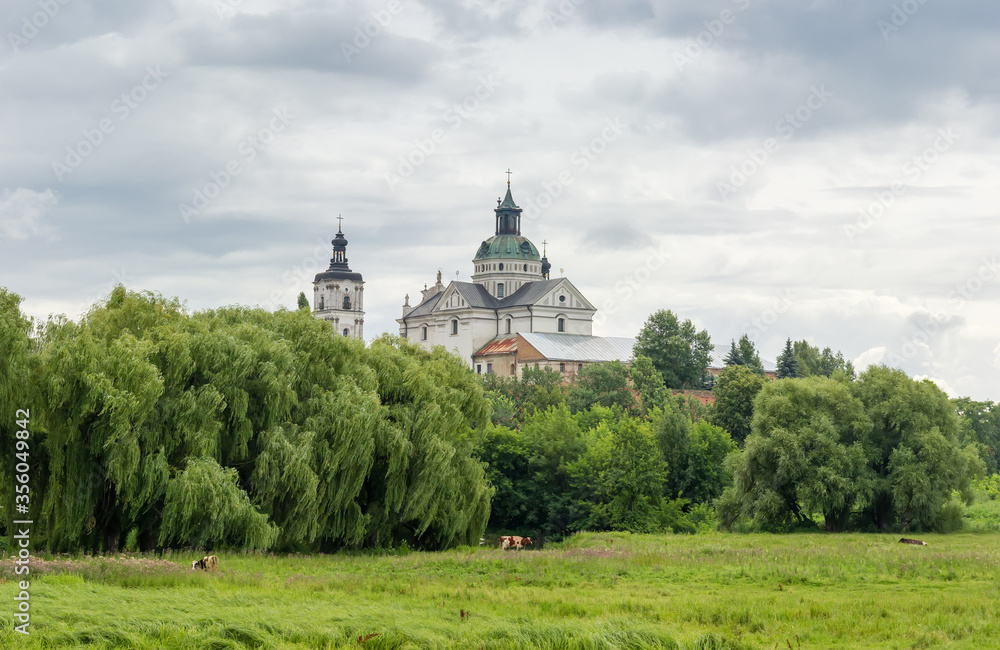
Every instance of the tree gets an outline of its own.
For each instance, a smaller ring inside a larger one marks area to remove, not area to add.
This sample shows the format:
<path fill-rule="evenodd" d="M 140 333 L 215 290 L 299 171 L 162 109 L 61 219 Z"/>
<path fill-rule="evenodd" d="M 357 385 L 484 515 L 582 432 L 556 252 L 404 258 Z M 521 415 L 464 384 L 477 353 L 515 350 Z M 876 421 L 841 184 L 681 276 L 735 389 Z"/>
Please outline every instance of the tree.
<path fill-rule="evenodd" d="M 868 368 L 850 388 L 864 405 L 873 425 L 871 432 L 865 439 L 866 453 L 873 476 L 871 494 L 864 512 L 866 519 L 881 530 L 904 529 L 941 529 L 951 494 L 955 490 L 971 503 L 971 481 L 985 469 L 974 445 L 962 446 L 959 438 L 960 428 L 958 416 L 947 396 L 930 381 L 913 381 L 901 371 L 881 366 Z"/>
<path fill-rule="evenodd" d="M 30 519 L 28 516 L 15 517 L 13 512 L 8 509 L 14 501 L 16 455 L 21 449 L 16 448 L 18 431 L 27 430 L 31 436 L 35 430 L 33 421 L 39 414 L 35 406 L 33 377 L 38 373 L 31 367 L 30 347 L 31 322 L 20 312 L 21 297 L 0 286 L 0 415 L 0 450 L 7 462 L 0 463 L 0 534 L 10 529 L 12 519 Z M 39 459 L 44 453 L 44 448 L 38 444 L 38 435 L 33 442 L 29 440 L 32 482 L 35 486 L 41 478 L 35 470 Z M 32 498 L 31 502 L 34 506 L 38 501 Z M 25 426 L 18 426 L 17 421 L 23 422 Z M 27 409 L 27 413 L 18 410 Z"/>
<path fill-rule="evenodd" d="M 304 310 L 308 311 L 310 309 L 309 302 L 304 292 L 300 292 L 297 299 L 297 308 L 300 310 Z"/>
<path fill-rule="evenodd" d="M 369 346 L 347 337 L 331 337 L 327 326 L 304 311 L 227 308 L 189 314 L 178 301 L 117 287 L 106 300 L 92 308 L 79 323 L 51 320 L 37 354 L 38 418 L 32 420 L 45 463 L 32 472 L 40 503 L 35 542 L 52 550 L 117 550 L 123 538 L 137 540 L 144 551 L 161 544 L 219 547 L 331 550 L 346 547 L 385 547 L 404 541 L 420 547 L 439 548 L 477 541 L 487 522 L 492 494 L 482 463 L 470 454 L 477 426 L 488 425 L 489 408 L 479 381 L 459 359 L 441 349 L 428 353 L 398 338 L 382 337 Z"/>
<path fill-rule="evenodd" d="M 745 365 L 740 349 L 736 344 L 735 340 L 731 340 L 731 346 L 729 351 L 724 359 L 724 363 L 728 367 L 739 365 Z"/>
<path fill-rule="evenodd" d="M 710 355 L 713 346 L 706 330 L 698 331 L 689 319 L 681 323 L 670 310 L 660 310 L 650 316 L 637 337 L 634 352 L 637 357 L 641 355 L 649 358 L 654 366 L 663 376 L 666 388 L 677 389 L 688 387 L 701 387 L 704 383 Z"/>
<path fill-rule="evenodd" d="M 602 424 L 596 431 L 597 439 L 578 460 L 568 468 L 577 492 L 578 501 L 588 515 L 579 524 L 580 528 L 623 530 L 635 532 L 651 532 L 660 529 L 663 508 L 662 493 L 666 468 L 647 425 L 635 419 L 623 418 L 612 427 Z"/>
<path fill-rule="evenodd" d="M 768 382 L 764 377 L 745 366 L 731 366 L 721 372 L 713 389 L 715 400 L 711 410 L 710 422 L 726 430 L 737 445 L 742 446 L 744 441 L 750 433 L 753 415 L 754 401 L 758 393 Z"/>
<path fill-rule="evenodd" d="M 763 366 L 761 362 L 755 346 L 747 334 L 743 334 L 738 343 L 735 341 L 731 341 L 731 347 L 729 352 L 724 360 L 725 364 L 729 367 L 738 365 L 747 367 L 761 375 L 764 374 Z"/>
<path fill-rule="evenodd" d="M 661 407 L 668 403 L 673 401 L 672 395 L 665 385 L 662 374 L 656 370 L 649 358 L 640 355 L 634 359 L 630 368 L 632 383 L 640 398 L 642 413 L 648 415 L 655 407 Z"/>
<path fill-rule="evenodd" d="M 872 428 L 863 406 L 842 383 L 824 377 L 768 383 L 756 399 L 752 433 L 747 439 L 744 451 L 729 457 L 728 464 L 734 475 L 734 485 L 725 491 L 719 502 L 720 519 L 730 525 L 738 515 L 753 522 L 758 526 L 783 528 L 809 521 L 814 513 L 823 513 L 827 531 L 840 531 L 847 527 L 852 508 L 858 500 L 864 498 L 867 482 L 863 441 Z"/>
<path fill-rule="evenodd" d="M 734 473 L 734 484 L 717 502 L 722 523 L 730 526 L 739 516 L 753 521 L 756 525 L 782 527 L 808 520 L 813 514 L 822 513 L 828 530 L 842 530 L 851 525 L 851 514 L 858 515 L 854 525 L 872 526 L 884 531 L 918 529 L 948 532 L 961 526 L 961 505 L 951 499 L 955 492 L 968 502 L 971 498 L 971 480 L 983 472 L 983 464 L 974 445 L 961 446 L 959 420 L 949 400 L 932 382 L 911 380 L 901 371 L 879 366 L 870 368 L 855 382 L 817 377 L 784 380 L 766 385 L 754 404 L 753 430 L 742 453 L 731 455 L 727 461 Z"/>
<path fill-rule="evenodd" d="M 980 445 L 980 453 L 986 467 L 986 474 L 997 474 L 1000 470 L 1000 406 L 990 401 L 982 402 L 974 401 L 967 397 L 963 397 L 951 400 L 961 419 L 961 439 L 965 444 L 974 443 Z"/>
<path fill-rule="evenodd" d="M 639 414 L 639 406 L 632 389 L 629 368 L 617 360 L 611 362 L 591 364 L 578 373 L 576 380 L 569 389 L 567 404 L 574 413 L 588 408 L 595 404 L 609 408 L 617 407 L 630 416 Z"/>
<path fill-rule="evenodd" d="M 474 453 L 486 466 L 486 475 L 491 484 L 496 490 L 491 506 L 491 514 L 488 526 L 494 530 L 515 530 L 527 520 L 532 509 L 526 490 L 531 475 L 529 469 L 530 449 L 521 432 L 499 427 L 491 427 L 485 431 L 482 440 L 476 445 Z"/>
<path fill-rule="evenodd" d="M 739 355 L 742 360 L 742 364 L 760 375 L 764 375 L 764 369 L 755 346 L 747 334 L 743 334 L 738 343 Z"/>
<path fill-rule="evenodd" d="M 778 356 L 777 363 L 777 370 L 776 375 L 777 379 L 797 378 L 802 376 L 798 361 L 790 338 L 788 338 L 783 352 Z"/>
<path fill-rule="evenodd" d="M 513 377 L 507 378 L 491 373 L 481 376 L 483 386 L 488 395 L 502 396 L 509 400 L 513 410 L 511 415 L 513 422 L 510 426 L 521 427 L 528 416 L 565 403 L 566 391 L 562 385 L 562 375 L 548 368 L 538 368 L 524 367 L 520 379 Z M 496 413 L 502 413 L 507 404 L 498 400 Z"/>
<path fill-rule="evenodd" d="M 682 497 L 694 503 L 707 503 L 720 495 L 722 491 L 731 481 L 731 474 L 725 465 L 725 458 L 737 448 L 726 431 L 705 421 L 692 423 L 679 407 L 667 404 L 664 409 L 654 411 L 651 426 L 661 454 L 667 468 L 667 475 L 664 487 L 664 496 L 671 501 Z"/>
<path fill-rule="evenodd" d="M 839 352 L 833 353 L 829 347 L 825 348 L 821 352 L 818 347 L 813 346 L 804 340 L 793 342 L 794 353 L 798 362 L 799 370 L 802 376 L 818 376 L 831 377 L 837 370 L 841 370 L 850 379 L 855 378 L 855 371 L 852 363 L 844 359 L 843 354 Z"/>

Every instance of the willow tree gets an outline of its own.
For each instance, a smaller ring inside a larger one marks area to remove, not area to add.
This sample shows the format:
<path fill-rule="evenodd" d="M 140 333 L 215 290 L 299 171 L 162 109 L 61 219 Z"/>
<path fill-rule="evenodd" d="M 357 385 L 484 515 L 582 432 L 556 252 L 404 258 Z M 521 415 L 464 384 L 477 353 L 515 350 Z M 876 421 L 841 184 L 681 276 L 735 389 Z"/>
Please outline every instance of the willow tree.
<path fill-rule="evenodd" d="M 866 466 L 864 442 L 871 431 L 862 403 L 852 395 L 845 384 L 830 379 L 816 378 L 775 381 L 764 386 L 755 400 L 752 431 L 742 452 L 729 456 L 728 463 L 734 477 L 734 485 L 726 489 L 719 501 L 720 517 L 725 524 L 731 524 L 739 515 L 762 527 L 783 527 L 809 521 L 814 514 L 823 514 L 828 531 L 844 530 L 855 505 L 865 503 L 870 490 L 870 476 Z"/>
<path fill-rule="evenodd" d="M 874 365 L 864 372 L 852 386 L 853 391 L 864 405 L 873 424 L 866 445 L 874 479 L 873 496 L 863 515 L 883 531 L 896 528 L 935 529 L 946 532 L 960 523 L 960 512 L 949 523 L 946 511 L 954 491 L 971 503 L 971 481 L 985 469 L 974 445 L 963 446 L 960 441 L 960 422 L 954 406 L 944 392 L 931 382 L 911 380 L 903 371 Z M 955 503 L 952 509 L 961 507 Z"/>
<path fill-rule="evenodd" d="M 35 466 L 43 450 L 36 447 L 36 440 L 30 439 L 18 449 L 16 433 L 23 429 L 15 423 L 27 419 L 29 435 L 34 429 L 30 422 L 37 411 L 32 398 L 31 379 L 34 374 L 29 365 L 30 334 L 31 323 L 20 311 L 21 297 L 0 286 L 0 449 L 4 460 L 0 464 L 0 526 L 7 527 L 12 519 L 17 518 L 8 508 L 14 501 L 14 475 L 18 453 L 28 452 L 26 457 L 30 466 Z M 18 409 L 27 409 L 28 413 L 19 413 Z"/>
<path fill-rule="evenodd" d="M 488 518 L 490 494 L 481 464 L 469 453 L 471 427 L 489 416 L 480 384 L 462 362 L 443 351 L 422 352 L 399 340 L 385 339 L 367 349 L 362 342 L 333 335 L 329 325 L 302 311 L 269 311 L 234 307 L 189 314 L 179 302 L 150 293 L 130 293 L 120 287 L 78 323 L 51 323 L 43 348 L 44 428 L 50 455 L 43 521 L 50 549 L 115 549 L 125 534 L 134 534 L 144 548 L 162 544 L 221 547 L 309 549 L 392 545 L 405 538 L 420 546 L 439 547 L 477 540 Z"/>

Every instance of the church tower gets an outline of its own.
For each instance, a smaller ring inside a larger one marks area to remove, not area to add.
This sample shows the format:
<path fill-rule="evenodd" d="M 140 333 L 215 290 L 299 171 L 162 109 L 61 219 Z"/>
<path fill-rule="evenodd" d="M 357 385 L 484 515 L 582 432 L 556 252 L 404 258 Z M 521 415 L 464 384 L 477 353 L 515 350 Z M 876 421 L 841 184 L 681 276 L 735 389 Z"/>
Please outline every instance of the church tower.
<path fill-rule="evenodd" d="M 497 299 L 502 299 L 512 294 L 524 284 L 543 279 L 543 262 L 534 244 L 521 235 L 521 217 L 522 209 L 516 205 L 512 197 L 509 178 L 505 199 L 497 199 L 498 206 L 495 210 L 495 235 L 481 243 L 473 261 L 474 267 L 473 282 L 485 287 L 490 294 Z"/>
<path fill-rule="evenodd" d="M 335 334 L 363 339 L 363 324 L 364 320 L 363 301 L 363 290 L 364 282 L 361 274 L 352 272 L 349 266 L 346 251 L 348 241 L 342 232 L 342 227 L 338 227 L 338 233 L 332 241 L 333 247 L 333 257 L 327 271 L 316 274 L 314 282 L 313 314 L 331 323 Z"/>

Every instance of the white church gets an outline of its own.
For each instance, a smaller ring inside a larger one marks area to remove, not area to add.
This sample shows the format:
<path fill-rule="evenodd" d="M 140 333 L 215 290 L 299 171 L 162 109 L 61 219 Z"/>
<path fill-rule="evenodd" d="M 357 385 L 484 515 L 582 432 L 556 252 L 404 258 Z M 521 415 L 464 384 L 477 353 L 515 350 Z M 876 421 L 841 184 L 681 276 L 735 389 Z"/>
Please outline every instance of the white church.
<path fill-rule="evenodd" d="M 521 234 L 521 209 L 513 201 L 509 180 L 506 195 L 495 208 L 495 234 L 481 243 L 474 257 L 472 282 L 452 281 L 445 287 L 439 270 L 434 286 L 423 289 L 420 303 L 412 307 L 407 294 L 399 324 L 401 336 L 429 350 L 435 346 L 443 346 L 471 364 L 475 372 L 517 377 L 525 366 L 548 367 L 564 374 L 568 382 L 588 363 L 616 360 L 626 362 L 631 359 L 634 339 L 593 337 L 593 317 L 596 311 L 592 303 L 566 278 L 550 279 L 551 266 L 544 252 L 540 255 L 536 246 Z"/>

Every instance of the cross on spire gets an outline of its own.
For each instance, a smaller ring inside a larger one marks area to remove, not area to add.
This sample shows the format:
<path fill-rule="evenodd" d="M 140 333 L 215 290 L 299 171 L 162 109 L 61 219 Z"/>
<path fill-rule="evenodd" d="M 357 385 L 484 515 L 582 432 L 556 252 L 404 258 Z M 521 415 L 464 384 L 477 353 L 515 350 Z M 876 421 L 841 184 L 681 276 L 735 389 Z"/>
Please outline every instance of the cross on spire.
<path fill-rule="evenodd" d="M 547 245 L 547 241 L 543 240 L 543 256 L 546 256 Z"/>
<path fill-rule="evenodd" d="M 342 233 L 342 223 L 343 219 L 342 215 L 338 215 L 338 231 L 341 231 Z"/>
<path fill-rule="evenodd" d="M 510 176 L 512 175 L 512 171 L 508 168 L 507 172 L 506 173 L 508 176 L 508 187 L 510 187 Z"/>

